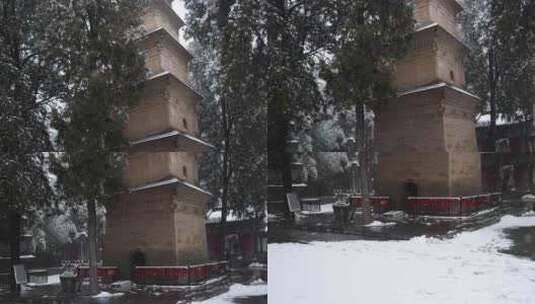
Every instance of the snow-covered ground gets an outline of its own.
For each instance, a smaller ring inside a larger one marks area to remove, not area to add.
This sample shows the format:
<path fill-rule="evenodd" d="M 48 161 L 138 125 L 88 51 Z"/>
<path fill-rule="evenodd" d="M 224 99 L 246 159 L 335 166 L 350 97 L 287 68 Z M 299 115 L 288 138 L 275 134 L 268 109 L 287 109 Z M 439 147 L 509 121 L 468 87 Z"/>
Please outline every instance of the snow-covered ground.
<path fill-rule="evenodd" d="M 124 293 L 111 293 L 103 291 L 98 294 L 91 297 L 94 298 L 106 298 L 119 297 L 124 295 Z"/>
<path fill-rule="evenodd" d="M 535 226 L 535 215 L 521 217 L 505 216 L 497 224 L 472 232 L 464 232 L 451 239 L 443 240 L 421 237 L 406 241 L 391 241 L 385 242 L 371 241 L 319 242 L 308 244 L 269 244 L 269 303 L 284 304 L 319 304 L 330 303 L 345 304 L 362 303 L 409 304 L 430 303 L 438 304 L 481 303 L 491 304 L 498 303 L 535 303 L 535 261 L 500 253 L 499 251 L 512 245 L 502 232 L 506 228 Z"/>
<path fill-rule="evenodd" d="M 250 285 L 244 285 L 238 284 L 232 285 L 227 293 L 215 297 L 203 302 L 194 302 L 194 304 L 235 304 L 235 299 L 251 297 L 262 296 L 267 295 L 267 287 L 266 283 L 262 282 L 257 282 Z"/>

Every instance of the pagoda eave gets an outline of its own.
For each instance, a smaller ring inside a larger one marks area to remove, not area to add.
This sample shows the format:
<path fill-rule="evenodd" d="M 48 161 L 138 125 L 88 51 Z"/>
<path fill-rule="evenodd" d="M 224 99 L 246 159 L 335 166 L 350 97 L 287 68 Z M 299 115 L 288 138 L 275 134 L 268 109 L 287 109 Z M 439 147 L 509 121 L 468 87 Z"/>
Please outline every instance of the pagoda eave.
<path fill-rule="evenodd" d="M 160 5 L 161 8 L 163 8 L 163 11 L 174 19 L 179 25 L 179 27 L 181 27 L 185 25 L 185 23 L 180 16 L 176 13 L 172 7 L 167 1 L 163 0 L 157 0 L 152 2 L 153 3 Z"/>
<path fill-rule="evenodd" d="M 442 26 L 439 24 L 435 22 L 427 24 L 426 24 L 416 28 L 415 33 L 416 34 L 423 33 L 429 31 L 440 31 L 444 33 L 450 38 L 463 46 L 467 51 L 471 50 L 470 46 L 466 43 L 461 38 L 456 36 L 456 35 L 451 33 Z"/>
<path fill-rule="evenodd" d="M 197 193 L 208 198 L 213 196 L 211 193 L 193 184 L 186 181 L 175 178 L 171 178 L 165 180 L 146 184 L 128 189 L 129 192 L 132 193 L 140 192 L 150 190 L 157 188 L 166 187 L 176 187 L 177 191 L 184 191 L 182 190 L 192 191 Z"/>
<path fill-rule="evenodd" d="M 432 91 L 439 90 L 446 90 L 444 89 L 452 90 L 456 92 L 470 97 L 475 100 L 480 100 L 480 97 L 477 96 L 463 89 L 451 84 L 445 82 L 441 82 L 441 83 L 434 84 L 432 85 L 424 86 L 414 89 L 398 92 L 396 96 L 400 97 Z"/>
<path fill-rule="evenodd" d="M 185 54 L 188 58 L 190 60 L 195 57 L 186 49 L 165 27 L 161 26 L 146 32 L 141 38 L 140 41 L 142 43 L 152 39 L 155 39 L 159 41 L 164 41 L 169 43 L 175 47 L 178 52 Z"/>
<path fill-rule="evenodd" d="M 155 135 L 149 136 L 145 138 L 138 140 L 130 142 L 130 145 L 133 146 L 145 144 L 154 142 L 162 140 L 167 140 L 175 138 L 178 147 L 182 147 L 186 146 L 191 148 L 191 152 L 205 152 L 216 148 L 212 145 L 192 135 L 178 131 L 174 130 L 174 131 L 167 132 Z"/>
<path fill-rule="evenodd" d="M 163 72 L 152 75 L 146 79 L 146 82 L 165 80 L 166 80 L 170 79 L 199 97 L 200 99 L 204 99 L 204 96 L 190 85 L 180 79 L 172 73 L 168 71 Z"/>

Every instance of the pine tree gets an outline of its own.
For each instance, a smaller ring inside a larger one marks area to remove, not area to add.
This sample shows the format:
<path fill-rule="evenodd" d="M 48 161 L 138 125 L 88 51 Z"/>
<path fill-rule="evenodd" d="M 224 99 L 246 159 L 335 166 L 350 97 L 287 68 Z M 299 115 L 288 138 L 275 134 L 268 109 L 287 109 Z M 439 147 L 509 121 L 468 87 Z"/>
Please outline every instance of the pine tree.
<path fill-rule="evenodd" d="M 390 77 L 394 61 L 400 58 L 406 53 L 414 27 L 414 22 L 412 18 L 412 7 L 404 0 L 390 1 L 348 1 L 331 1 L 332 5 L 330 12 L 337 25 L 336 40 L 328 49 L 332 54 L 332 59 L 326 59 L 322 72 L 322 76 L 327 82 L 327 92 L 332 98 L 332 102 L 349 107 L 354 107 L 357 121 L 357 128 L 359 143 L 361 192 L 363 200 L 363 222 L 366 224 L 372 221 L 370 209 L 368 182 L 368 137 L 365 116 L 367 109 L 374 108 L 387 99 L 394 97 L 394 93 L 390 85 Z"/>
<path fill-rule="evenodd" d="M 501 106 L 502 113 L 518 122 L 522 126 L 523 142 L 522 151 L 529 159 L 528 168 L 529 190 L 533 190 L 533 176 L 534 160 L 531 152 L 534 147 L 530 147 L 531 135 L 533 131 L 535 98 L 535 22 L 533 17 L 535 13 L 535 1 L 514 1 L 494 0 L 491 7 L 496 29 L 496 40 L 502 55 L 502 61 L 501 76 L 498 80 L 500 89 L 505 101 Z"/>
<path fill-rule="evenodd" d="M 496 119 L 501 115 L 520 122 L 524 136 L 528 136 L 531 131 L 531 122 L 533 118 L 533 101 L 532 97 L 535 91 L 534 77 L 535 73 L 534 52 L 535 48 L 533 15 L 535 4 L 531 1 L 512 1 L 496 0 L 476 1 L 467 1 L 467 10 L 463 17 L 463 25 L 467 34 L 467 41 L 472 47 L 468 62 L 467 77 L 467 82 L 469 89 L 475 92 L 481 99 L 480 111 L 484 113 L 490 111 L 490 125 L 488 139 L 491 145 L 491 151 L 496 152 L 495 144 L 497 133 Z M 496 181 L 498 181 L 497 175 L 500 170 L 500 153 L 496 160 Z M 523 152 L 529 152 L 529 139 L 525 138 Z M 530 161 L 529 176 L 533 174 L 533 160 L 530 154 Z M 499 182 L 492 186 L 499 191 Z M 531 187 L 532 178 L 529 178 Z"/>
<path fill-rule="evenodd" d="M 467 72 L 466 76 L 468 89 L 480 97 L 479 111 L 482 113 L 490 113 L 490 124 L 488 140 L 491 144 L 491 152 L 495 151 L 495 144 L 497 133 L 496 121 L 500 112 L 500 105 L 503 105 L 505 101 L 503 94 L 499 86 L 502 72 L 504 65 L 504 54 L 498 43 L 497 36 L 496 19 L 494 6 L 496 1 L 492 0 L 481 1 L 479 0 L 466 1 L 466 9 L 461 17 L 465 34 L 465 39 L 471 47 L 467 63 Z"/>
<path fill-rule="evenodd" d="M 59 72 L 64 63 L 57 47 L 61 39 L 60 17 L 58 5 L 51 1 L 24 1 L 4 0 L 0 2 L 0 156 L 0 219 L 8 218 L 12 265 L 19 263 L 20 249 L 21 216 L 29 216 L 42 206 L 47 205 L 54 199 L 45 170 L 47 165 L 45 152 L 52 150 L 47 130 L 48 110 L 56 99 L 61 97 L 64 91 L 63 80 Z M 11 275 L 11 291 L 16 291 L 17 287 Z"/>
<path fill-rule="evenodd" d="M 137 40 L 141 34 L 141 19 L 146 2 L 142 0 L 121 0 L 115 1 L 91 0 L 65 1 L 64 6 L 66 17 L 64 21 L 65 37 L 65 54 L 69 63 L 65 70 L 69 86 L 69 94 L 65 99 L 65 110 L 58 115 L 55 125 L 59 132 L 58 139 L 62 152 L 59 156 L 57 170 L 59 188 L 69 202 L 87 204 L 91 293 L 99 292 L 96 277 L 97 250 L 96 207 L 114 203 L 122 185 L 124 154 L 120 153 L 126 143 L 122 136 L 123 125 L 129 109 L 136 105 L 139 96 L 141 84 L 145 77 L 144 60 L 137 46 Z"/>
<path fill-rule="evenodd" d="M 265 34 L 267 58 L 265 72 L 266 89 L 268 109 L 268 163 L 270 169 L 278 171 L 281 175 L 284 192 L 289 193 L 293 191 L 293 179 L 291 169 L 291 157 L 288 146 L 291 124 L 294 124 L 297 129 L 301 129 L 305 117 L 319 113 L 323 102 L 320 86 L 317 80 L 318 65 L 322 52 L 332 39 L 332 29 L 335 25 L 326 13 L 330 5 L 330 1 L 312 1 L 274 0 L 263 2 L 263 9 L 265 13 Z"/>
<path fill-rule="evenodd" d="M 216 152 L 207 156 L 211 159 L 203 165 L 203 172 L 209 172 L 212 177 L 210 185 L 216 195 L 216 200 L 220 200 L 222 209 L 221 227 L 222 235 L 226 235 L 226 219 L 229 212 L 250 216 L 261 222 L 264 215 L 266 159 L 266 138 L 265 125 L 266 106 L 260 79 L 263 72 L 262 67 L 263 49 L 260 37 L 260 1 L 206 1 L 185 1 L 190 13 L 188 17 L 189 34 L 197 40 L 201 54 L 194 62 L 193 68 L 198 87 L 205 96 L 201 118 L 201 124 L 209 141 L 214 143 L 217 148 Z M 226 254 L 223 242 L 221 255 Z"/>

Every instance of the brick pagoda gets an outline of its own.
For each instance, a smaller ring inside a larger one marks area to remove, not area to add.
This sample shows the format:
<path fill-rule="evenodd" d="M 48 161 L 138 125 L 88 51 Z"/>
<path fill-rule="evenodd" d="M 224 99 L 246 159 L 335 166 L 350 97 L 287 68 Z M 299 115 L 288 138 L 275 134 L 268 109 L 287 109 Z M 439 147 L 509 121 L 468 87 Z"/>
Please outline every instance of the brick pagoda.
<path fill-rule="evenodd" d="M 132 255 L 143 256 L 146 266 L 174 266 L 204 263 L 207 259 L 207 249 L 205 219 L 207 201 L 210 195 L 199 187 L 198 164 L 200 153 L 210 149 L 210 145 L 199 139 L 198 114 L 198 105 L 202 97 L 188 85 L 188 66 L 192 56 L 179 42 L 179 30 L 184 23 L 174 11 L 169 0 L 152 0 L 143 18 L 145 34 L 140 43 L 146 57 L 146 66 L 149 72 L 139 107 L 130 112 L 124 133 L 130 144 L 124 181 L 130 190 L 120 196 L 119 203 L 108 209 L 104 246 L 104 261 L 106 265 L 119 266 L 122 275 L 128 277 L 132 270 L 131 263 Z"/>
<path fill-rule="evenodd" d="M 473 118 L 478 98 L 465 90 L 465 78 L 464 61 L 468 50 L 462 41 L 462 31 L 457 22 L 457 17 L 463 8 L 456 0 L 416 0 L 414 16 L 417 22 L 417 27 L 409 54 L 402 60 L 396 63 L 396 68 L 393 77 L 393 86 L 398 92 L 398 98 L 390 101 L 384 106 L 376 110 L 376 141 L 379 160 L 376 182 L 378 194 L 389 195 L 395 206 L 404 208 L 407 196 L 442 197 L 455 197 L 473 195 L 479 195 L 481 191 L 481 161 L 476 142 L 475 125 Z"/>

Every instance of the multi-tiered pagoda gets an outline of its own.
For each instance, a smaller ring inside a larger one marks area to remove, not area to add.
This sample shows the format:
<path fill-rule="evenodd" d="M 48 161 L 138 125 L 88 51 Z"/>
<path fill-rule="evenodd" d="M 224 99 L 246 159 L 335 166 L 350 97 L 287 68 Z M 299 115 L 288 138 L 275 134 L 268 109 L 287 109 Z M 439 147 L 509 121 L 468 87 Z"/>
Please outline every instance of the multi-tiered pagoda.
<path fill-rule="evenodd" d="M 473 116 L 478 98 L 465 90 L 465 77 L 464 62 L 468 49 L 462 41 L 462 31 L 458 24 L 457 17 L 463 8 L 456 0 L 416 0 L 414 16 L 417 22 L 417 29 L 408 55 L 397 64 L 393 79 L 393 85 L 399 93 L 397 99 L 391 101 L 376 111 L 376 138 L 379 161 L 376 182 L 378 193 L 388 195 L 398 207 L 403 207 L 408 196 L 443 197 L 455 197 L 481 194 L 481 161 L 477 146 Z"/>
<path fill-rule="evenodd" d="M 152 0 L 143 18 L 145 35 L 140 43 L 146 57 L 146 65 L 149 75 L 145 85 L 140 105 L 130 112 L 124 133 L 130 142 L 126 172 L 124 179 L 129 191 L 121 195 L 119 203 L 108 210 L 106 233 L 104 243 L 104 258 L 107 265 L 120 266 L 121 273 L 128 274 L 132 269 L 132 262 L 149 266 L 164 266 L 185 265 L 205 262 L 207 258 L 207 249 L 205 223 L 206 204 L 210 194 L 199 187 L 198 164 L 200 153 L 210 149 L 210 145 L 199 139 L 198 108 L 201 96 L 188 85 L 188 66 L 192 56 L 179 42 L 179 30 L 184 23 L 172 8 L 170 0 Z"/>

